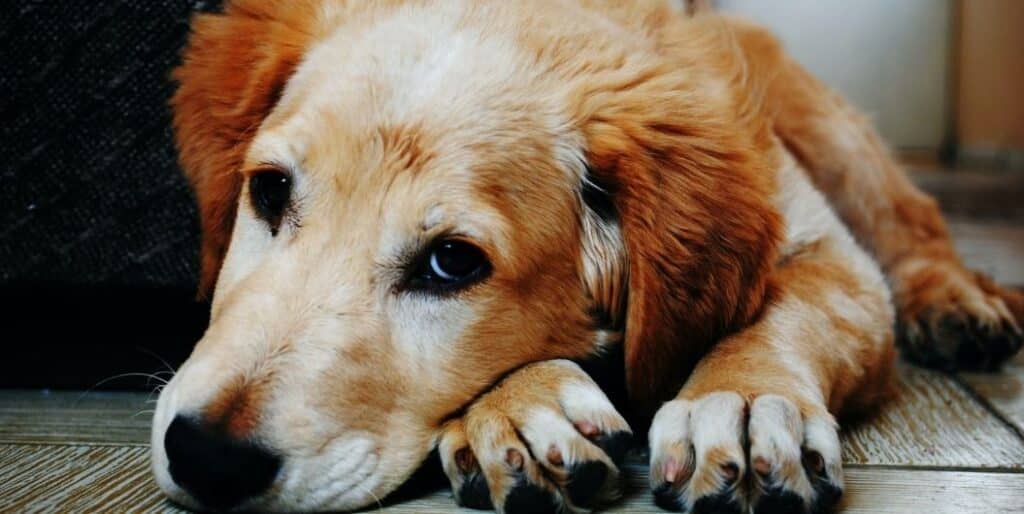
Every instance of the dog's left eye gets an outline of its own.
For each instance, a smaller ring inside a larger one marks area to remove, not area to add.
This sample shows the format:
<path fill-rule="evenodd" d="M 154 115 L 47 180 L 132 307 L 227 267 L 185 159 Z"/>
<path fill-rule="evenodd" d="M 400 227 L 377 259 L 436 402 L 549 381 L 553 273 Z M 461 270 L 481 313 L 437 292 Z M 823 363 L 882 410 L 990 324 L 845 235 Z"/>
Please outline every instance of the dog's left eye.
<path fill-rule="evenodd" d="M 464 288 L 485 278 L 490 270 L 490 264 L 482 250 L 472 244 L 456 239 L 443 239 L 431 245 L 418 261 L 414 272 L 408 282 L 409 289 L 440 293 L 450 292 Z"/>
<path fill-rule="evenodd" d="M 276 234 L 291 196 L 291 178 L 286 174 L 277 170 L 267 170 L 254 174 L 250 179 L 249 188 L 251 203 L 257 215 L 269 224 L 272 233 Z"/>

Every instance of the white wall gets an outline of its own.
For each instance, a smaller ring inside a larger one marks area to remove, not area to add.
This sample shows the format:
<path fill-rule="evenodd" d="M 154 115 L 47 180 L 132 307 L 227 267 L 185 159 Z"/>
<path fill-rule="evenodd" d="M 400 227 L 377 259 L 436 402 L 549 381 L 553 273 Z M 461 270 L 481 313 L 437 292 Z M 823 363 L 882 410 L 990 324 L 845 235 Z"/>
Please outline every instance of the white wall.
<path fill-rule="evenodd" d="M 857 106 L 868 113 L 891 145 L 904 148 L 938 148 L 945 130 L 949 82 L 948 53 L 951 42 L 952 0 L 717 0 L 718 10 L 740 13 L 771 28 L 783 41 L 788 51 L 820 78 L 843 93 Z"/>

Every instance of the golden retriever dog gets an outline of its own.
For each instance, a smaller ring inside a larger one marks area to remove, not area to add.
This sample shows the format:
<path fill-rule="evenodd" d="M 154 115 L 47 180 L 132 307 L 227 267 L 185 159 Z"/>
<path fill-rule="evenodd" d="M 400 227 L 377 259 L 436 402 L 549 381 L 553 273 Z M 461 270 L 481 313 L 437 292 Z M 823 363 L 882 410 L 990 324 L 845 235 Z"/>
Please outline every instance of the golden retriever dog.
<path fill-rule="evenodd" d="M 651 487 L 660 506 L 694 512 L 823 512 L 835 505 L 843 485 L 837 418 L 871 407 L 886 395 L 898 340 L 912 359 L 944 368 L 993 368 L 1019 349 L 1023 298 L 965 267 L 955 253 L 935 202 L 912 186 L 862 116 L 799 67 L 763 29 L 710 12 L 690 16 L 667 0 L 233 0 L 219 13 L 196 16 L 172 103 L 181 161 L 195 190 L 202 221 L 202 290 L 212 295 L 211 324 L 192 354 L 160 396 L 152 429 L 153 468 L 158 484 L 175 502 L 202 509 L 343 510 L 368 506 L 395 489 L 436 449 L 459 504 L 508 512 L 583 511 L 616 498 L 621 462 L 633 430 L 648 433 Z"/>

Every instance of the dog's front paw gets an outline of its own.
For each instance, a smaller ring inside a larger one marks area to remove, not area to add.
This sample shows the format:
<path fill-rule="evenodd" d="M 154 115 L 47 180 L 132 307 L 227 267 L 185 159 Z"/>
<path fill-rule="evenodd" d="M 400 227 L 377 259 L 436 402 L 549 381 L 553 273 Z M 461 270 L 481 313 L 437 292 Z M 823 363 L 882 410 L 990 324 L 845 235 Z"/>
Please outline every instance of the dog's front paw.
<path fill-rule="evenodd" d="M 947 370 L 994 370 L 1020 350 L 1024 338 L 1020 324 L 1024 319 L 1024 296 L 1017 292 L 1001 288 L 986 276 L 967 270 L 955 263 L 929 261 L 919 259 L 905 262 L 895 270 L 896 281 L 894 291 L 899 309 L 898 340 L 905 356 L 920 364 Z"/>
<path fill-rule="evenodd" d="M 697 513 L 744 513 L 767 514 L 828 512 L 842 495 L 842 475 L 839 439 L 833 419 L 822 409 L 820 415 L 804 416 L 792 400 L 776 395 L 760 395 L 748 403 L 739 394 L 732 392 L 714 392 L 693 400 L 674 400 L 664 404 L 655 417 L 650 430 L 651 460 L 650 480 L 656 503 L 664 509 Z"/>
<path fill-rule="evenodd" d="M 439 449 L 445 473 L 449 478 L 456 501 L 462 506 L 508 513 L 570 512 L 589 508 L 617 498 L 620 491 L 619 467 L 632 439 L 631 429 L 596 384 L 575 363 L 559 360 L 533 364 L 515 372 L 470 406 L 462 418 L 449 422 L 442 436 Z"/>

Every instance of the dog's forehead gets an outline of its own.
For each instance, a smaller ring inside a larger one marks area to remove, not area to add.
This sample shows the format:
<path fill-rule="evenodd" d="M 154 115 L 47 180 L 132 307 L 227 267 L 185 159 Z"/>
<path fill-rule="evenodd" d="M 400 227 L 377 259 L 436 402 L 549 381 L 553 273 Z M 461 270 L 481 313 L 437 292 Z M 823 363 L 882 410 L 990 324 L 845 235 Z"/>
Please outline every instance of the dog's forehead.
<path fill-rule="evenodd" d="M 364 30 L 339 29 L 312 45 L 287 83 L 280 100 L 266 120 L 253 145 L 258 159 L 278 161 L 320 159 L 337 170 L 340 162 L 351 168 L 372 168 L 395 151 L 408 153 L 413 165 L 424 163 L 416 158 L 444 158 L 456 161 L 432 170 L 451 170 L 468 165 L 471 159 L 486 159 L 490 151 L 514 156 L 524 152 L 541 152 L 548 158 L 566 146 L 568 92 L 541 83 L 528 53 L 511 33 L 458 24 L 457 17 L 421 10 L 399 10 Z"/>
<path fill-rule="evenodd" d="M 453 23 L 452 18 L 402 11 L 364 31 L 340 30 L 312 45 L 286 86 L 280 100 L 257 134 L 249 153 L 250 166 L 262 162 L 280 163 L 306 174 L 316 191 L 310 198 L 333 213 L 330 219 L 354 221 L 381 227 L 374 237 L 384 256 L 406 243 L 405 236 L 413 232 L 428 232 L 435 226 L 490 244 L 502 254 L 516 246 L 514 240 L 548 240 L 551 230 L 541 223 L 522 226 L 527 219 L 569 219 L 583 170 L 583 144 L 571 121 L 569 88 L 557 88 L 536 74 L 522 48 L 511 35 Z"/>

